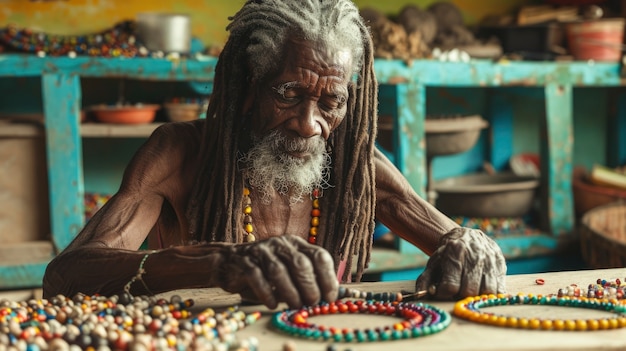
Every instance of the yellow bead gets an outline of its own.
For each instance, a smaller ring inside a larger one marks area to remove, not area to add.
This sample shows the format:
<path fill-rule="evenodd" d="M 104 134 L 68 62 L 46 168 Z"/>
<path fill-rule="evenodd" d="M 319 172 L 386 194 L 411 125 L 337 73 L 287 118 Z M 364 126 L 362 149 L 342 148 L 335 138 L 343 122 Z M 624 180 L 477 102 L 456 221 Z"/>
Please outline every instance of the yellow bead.
<path fill-rule="evenodd" d="M 252 207 L 250 206 L 245 206 L 244 209 L 244 214 L 249 215 L 252 213 Z"/>
<path fill-rule="evenodd" d="M 539 329 L 541 324 L 541 323 L 538 319 L 534 318 L 531 318 L 529 321 L 529 328 L 532 329 Z"/>
<path fill-rule="evenodd" d="M 311 227 L 309 231 L 309 235 L 312 236 L 317 236 L 318 231 L 317 229 L 319 228 L 315 227 Z"/>
<path fill-rule="evenodd" d="M 501 327 L 507 326 L 507 319 L 509 319 L 505 316 L 499 316 L 497 319 L 497 325 Z"/>
<path fill-rule="evenodd" d="M 565 323 L 565 330 L 571 331 L 576 330 L 576 323 L 572 320 L 567 320 L 563 323 Z"/>
<path fill-rule="evenodd" d="M 530 321 L 526 318 L 520 318 L 518 321 L 518 325 L 519 327 L 524 329 L 528 328 L 529 322 Z"/>
<path fill-rule="evenodd" d="M 312 207 L 316 209 L 320 208 L 319 207 L 319 199 L 313 199 L 312 202 Z"/>
<path fill-rule="evenodd" d="M 245 187 L 244 187 L 243 191 L 243 195 L 245 196 L 249 196 L 250 195 L 250 191 L 249 188 Z"/>
<path fill-rule="evenodd" d="M 541 324 L 541 329 L 545 330 L 549 330 L 552 329 L 553 325 L 553 321 L 548 319 L 546 320 L 542 320 L 540 324 Z"/>
<path fill-rule="evenodd" d="M 585 320 L 576 320 L 576 329 L 582 331 L 587 330 L 587 321 Z"/>
<path fill-rule="evenodd" d="M 488 315 L 488 323 L 492 325 L 498 325 L 498 322 L 499 316 L 495 315 Z"/>
<path fill-rule="evenodd" d="M 509 317 L 506 322 L 506 326 L 509 327 L 514 328 L 518 327 L 518 318 L 514 317 Z"/>
<path fill-rule="evenodd" d="M 311 226 L 314 227 L 318 227 L 319 225 L 319 217 L 314 217 L 312 218 L 311 219 Z"/>
<path fill-rule="evenodd" d="M 599 328 L 599 324 L 598 320 L 594 320 L 592 319 L 587 321 L 587 326 L 589 330 L 598 330 Z"/>
<path fill-rule="evenodd" d="M 609 327 L 609 323 L 607 319 L 600 319 L 599 321 L 598 319 L 599 325 L 599 329 L 608 329 Z"/>
<path fill-rule="evenodd" d="M 617 319 L 615 318 L 611 318 L 607 321 L 609 322 L 609 327 L 610 329 L 614 329 L 619 328 L 619 323 Z"/>
<path fill-rule="evenodd" d="M 245 229 L 246 233 L 248 233 L 249 234 L 254 232 L 254 229 L 252 224 L 250 223 L 245 225 Z"/>
<path fill-rule="evenodd" d="M 565 324 L 563 320 L 560 320 L 558 319 L 553 321 L 553 326 L 555 330 L 563 330 L 565 328 Z"/>

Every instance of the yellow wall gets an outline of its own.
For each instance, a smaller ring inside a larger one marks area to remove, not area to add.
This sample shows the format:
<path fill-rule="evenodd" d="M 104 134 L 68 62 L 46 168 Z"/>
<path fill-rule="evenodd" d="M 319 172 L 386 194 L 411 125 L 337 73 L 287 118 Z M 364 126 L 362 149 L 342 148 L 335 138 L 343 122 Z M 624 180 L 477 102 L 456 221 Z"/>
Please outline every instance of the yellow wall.
<path fill-rule="evenodd" d="M 185 13 L 190 15 L 192 20 L 192 33 L 206 44 L 221 44 L 226 40 L 227 34 L 225 28 L 228 23 L 227 18 L 238 10 L 245 0 L 115 0 L 79 0 L 49 1 L 3 0 L 0 9 L 0 28 L 13 23 L 20 28 L 27 28 L 52 34 L 86 34 L 98 32 L 110 28 L 117 22 L 128 19 L 134 19 L 137 13 L 151 11 Z M 468 24 L 475 23 L 487 14 L 502 14 L 512 11 L 520 4 L 529 2 L 524 0 L 453 0 L 462 10 Z M 389 14 L 397 13 L 406 3 L 413 3 L 423 8 L 435 0 L 385 0 L 356 0 L 355 3 L 360 7 L 373 7 Z"/>

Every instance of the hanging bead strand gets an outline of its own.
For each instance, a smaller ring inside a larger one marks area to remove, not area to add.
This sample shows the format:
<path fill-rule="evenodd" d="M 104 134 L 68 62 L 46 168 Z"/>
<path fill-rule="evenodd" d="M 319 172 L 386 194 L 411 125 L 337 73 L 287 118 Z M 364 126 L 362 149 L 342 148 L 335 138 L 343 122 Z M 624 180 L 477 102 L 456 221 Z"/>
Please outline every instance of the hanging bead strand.
<path fill-rule="evenodd" d="M 248 187 L 244 187 L 243 194 L 244 197 L 242 207 L 244 219 L 244 229 L 247 234 L 245 238 L 246 242 L 252 242 L 256 241 L 256 237 L 254 234 L 254 228 L 252 218 L 252 203 L 250 197 L 250 191 Z"/>
<path fill-rule="evenodd" d="M 319 199 L 321 196 L 321 191 L 317 188 L 312 191 L 312 199 L 311 222 L 311 226 L 309 231 L 308 242 L 312 244 L 316 244 L 317 242 L 318 229 L 320 222 L 321 211 L 319 204 Z"/>

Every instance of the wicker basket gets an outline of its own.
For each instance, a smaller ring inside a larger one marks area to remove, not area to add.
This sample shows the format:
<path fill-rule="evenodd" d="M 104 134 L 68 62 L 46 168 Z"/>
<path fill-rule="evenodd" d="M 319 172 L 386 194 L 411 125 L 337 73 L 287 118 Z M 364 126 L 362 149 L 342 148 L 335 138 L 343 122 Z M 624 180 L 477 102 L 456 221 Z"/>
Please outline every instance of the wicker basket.
<path fill-rule="evenodd" d="M 580 239 L 582 255 L 586 262 L 593 268 L 619 268 L 626 267 L 626 201 L 620 201 L 597 207 L 589 211 L 583 216 L 580 228 Z"/>

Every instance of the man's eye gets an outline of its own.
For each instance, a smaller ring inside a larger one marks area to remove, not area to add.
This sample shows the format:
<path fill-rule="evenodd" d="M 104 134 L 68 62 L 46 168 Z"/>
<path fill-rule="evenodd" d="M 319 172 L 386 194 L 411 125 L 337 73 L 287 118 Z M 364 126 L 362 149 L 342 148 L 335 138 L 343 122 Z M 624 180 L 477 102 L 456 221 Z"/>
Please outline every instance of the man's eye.
<path fill-rule="evenodd" d="M 337 109 L 341 108 L 345 104 L 347 100 L 344 96 L 340 95 L 336 96 L 330 96 L 322 101 L 322 105 L 327 109 L 331 110 L 332 109 Z"/>

